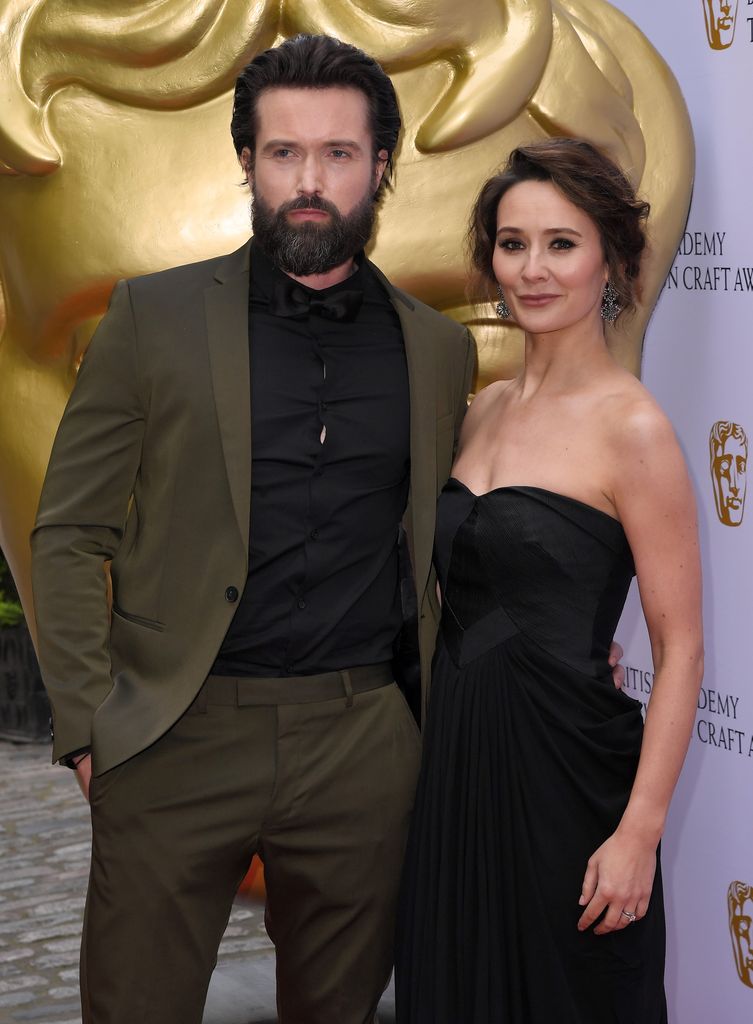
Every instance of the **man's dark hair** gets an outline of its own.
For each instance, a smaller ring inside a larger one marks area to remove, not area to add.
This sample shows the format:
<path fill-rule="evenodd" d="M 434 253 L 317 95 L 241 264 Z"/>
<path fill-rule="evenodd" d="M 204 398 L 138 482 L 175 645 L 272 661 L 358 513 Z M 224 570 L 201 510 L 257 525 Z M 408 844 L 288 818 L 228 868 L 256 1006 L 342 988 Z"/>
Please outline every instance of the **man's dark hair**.
<path fill-rule="evenodd" d="M 335 87 L 348 87 L 360 90 L 367 100 L 373 144 L 373 157 L 375 161 L 380 150 L 386 150 L 388 157 L 381 187 L 389 182 L 393 171 L 393 155 L 398 142 L 401 120 L 395 90 L 389 78 L 376 61 L 358 48 L 329 36 L 301 34 L 259 54 L 243 69 L 236 82 L 231 127 L 233 141 L 238 157 L 246 146 L 254 157 L 257 126 L 257 101 L 263 90 L 281 87 L 321 89 Z"/>
<path fill-rule="evenodd" d="M 468 236 L 468 245 L 472 267 L 475 272 L 474 291 L 492 297 L 496 286 L 492 265 L 497 229 L 497 209 L 504 194 L 516 184 L 528 181 L 550 182 L 572 203 L 588 215 L 598 229 L 609 274 L 609 280 L 617 293 L 622 312 L 634 309 L 638 289 L 642 255 L 646 244 L 644 224 L 649 212 L 649 205 L 637 197 L 634 188 L 620 168 L 592 144 L 581 139 L 553 138 L 512 150 L 504 169 L 485 182 L 473 208 Z"/>

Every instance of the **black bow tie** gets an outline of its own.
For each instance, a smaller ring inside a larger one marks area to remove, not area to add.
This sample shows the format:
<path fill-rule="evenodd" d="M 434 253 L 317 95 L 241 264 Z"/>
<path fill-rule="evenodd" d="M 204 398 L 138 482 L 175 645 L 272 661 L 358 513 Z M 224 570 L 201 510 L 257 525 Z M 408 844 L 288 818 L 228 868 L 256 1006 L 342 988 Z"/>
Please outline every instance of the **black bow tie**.
<path fill-rule="evenodd" d="M 360 309 L 363 299 L 363 291 L 354 289 L 342 290 L 320 298 L 317 293 L 301 286 L 292 279 L 277 282 L 269 302 L 269 310 L 273 315 L 298 319 L 305 319 L 311 314 L 316 314 L 327 319 L 339 321 L 353 320 Z"/>

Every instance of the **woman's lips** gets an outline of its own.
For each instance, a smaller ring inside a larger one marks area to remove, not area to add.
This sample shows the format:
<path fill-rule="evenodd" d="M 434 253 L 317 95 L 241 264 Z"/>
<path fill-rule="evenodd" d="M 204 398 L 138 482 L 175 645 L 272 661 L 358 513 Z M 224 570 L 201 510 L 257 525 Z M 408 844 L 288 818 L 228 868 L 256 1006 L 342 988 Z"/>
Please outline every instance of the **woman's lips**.
<path fill-rule="evenodd" d="M 559 297 L 557 294 L 537 294 L 535 295 L 520 295 L 516 296 L 517 301 L 518 301 L 524 305 L 536 308 L 547 305 Z"/>

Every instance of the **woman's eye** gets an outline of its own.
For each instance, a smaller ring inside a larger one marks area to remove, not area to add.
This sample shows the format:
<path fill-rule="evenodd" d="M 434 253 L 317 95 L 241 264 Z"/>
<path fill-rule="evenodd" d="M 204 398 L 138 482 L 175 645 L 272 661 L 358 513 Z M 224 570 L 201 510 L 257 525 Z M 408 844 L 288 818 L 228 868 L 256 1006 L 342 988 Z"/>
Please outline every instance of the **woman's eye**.
<path fill-rule="evenodd" d="M 556 238 L 552 243 L 552 248 L 560 250 L 564 250 L 573 248 L 575 243 L 571 239 L 565 238 Z"/>
<path fill-rule="evenodd" d="M 520 240 L 512 238 L 505 239 L 501 239 L 498 243 L 499 248 L 508 251 L 516 251 L 523 248 L 523 244 Z"/>

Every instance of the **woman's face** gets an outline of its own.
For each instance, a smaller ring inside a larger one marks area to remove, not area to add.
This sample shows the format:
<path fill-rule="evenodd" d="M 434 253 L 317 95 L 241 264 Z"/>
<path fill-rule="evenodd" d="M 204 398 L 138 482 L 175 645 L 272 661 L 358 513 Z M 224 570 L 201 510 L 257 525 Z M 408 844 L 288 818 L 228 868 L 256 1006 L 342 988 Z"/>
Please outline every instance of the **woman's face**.
<path fill-rule="evenodd" d="M 601 297 L 608 273 L 598 230 L 591 217 L 566 199 L 551 182 L 529 181 L 512 186 L 500 200 L 497 213 L 497 235 L 492 264 L 494 273 L 514 320 L 528 333 L 537 335 L 565 329 L 592 321 L 599 323 Z"/>

